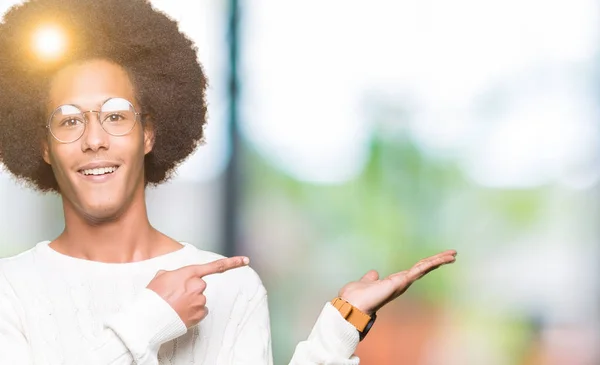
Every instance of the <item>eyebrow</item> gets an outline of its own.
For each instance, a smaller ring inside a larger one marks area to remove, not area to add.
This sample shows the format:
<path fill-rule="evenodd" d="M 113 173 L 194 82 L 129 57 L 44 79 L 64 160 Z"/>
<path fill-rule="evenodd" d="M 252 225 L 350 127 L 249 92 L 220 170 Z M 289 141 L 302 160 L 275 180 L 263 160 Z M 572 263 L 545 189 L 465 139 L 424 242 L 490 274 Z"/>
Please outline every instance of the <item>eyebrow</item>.
<path fill-rule="evenodd" d="M 74 103 L 64 103 L 66 104 L 61 104 L 57 106 L 54 110 L 63 106 L 70 105 L 70 106 L 74 106 L 83 111 L 83 109 L 88 109 L 86 108 L 82 108 L 82 106 Z M 122 98 L 120 97 L 114 96 L 110 96 L 97 105 L 101 107 L 101 106 L 105 104 L 108 100 L 116 98 Z M 123 98 L 121 99 L 127 100 L 129 100 L 125 98 Z"/>

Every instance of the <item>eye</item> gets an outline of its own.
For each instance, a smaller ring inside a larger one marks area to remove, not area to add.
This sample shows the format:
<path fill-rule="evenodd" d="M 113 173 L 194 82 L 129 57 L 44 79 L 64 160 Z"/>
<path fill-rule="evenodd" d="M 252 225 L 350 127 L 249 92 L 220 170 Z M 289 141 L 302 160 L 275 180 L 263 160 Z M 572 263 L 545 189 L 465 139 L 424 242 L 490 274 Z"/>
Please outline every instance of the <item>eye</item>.
<path fill-rule="evenodd" d="M 72 117 L 68 117 L 68 118 L 63 119 L 59 125 L 61 126 L 59 127 L 64 127 L 69 128 L 76 127 L 81 124 L 83 123 L 80 119 Z"/>
<path fill-rule="evenodd" d="M 107 117 L 103 120 L 106 122 L 112 122 L 114 123 L 122 121 L 126 119 L 123 115 L 117 113 L 113 113 L 106 116 Z"/>

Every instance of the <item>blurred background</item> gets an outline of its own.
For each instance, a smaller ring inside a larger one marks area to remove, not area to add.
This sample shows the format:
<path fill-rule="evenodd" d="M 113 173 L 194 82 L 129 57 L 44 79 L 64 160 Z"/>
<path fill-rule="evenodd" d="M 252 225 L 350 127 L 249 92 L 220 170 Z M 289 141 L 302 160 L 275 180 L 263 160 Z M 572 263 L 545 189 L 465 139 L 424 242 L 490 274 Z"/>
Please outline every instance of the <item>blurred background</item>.
<path fill-rule="evenodd" d="M 402 297 L 379 312 L 379 320 L 357 350 L 363 364 L 458 365 L 561 365 L 600 364 L 599 260 L 600 113 L 599 2 L 590 0 L 477 0 L 270 1 L 179 1 L 155 0 L 151 3 L 180 22 L 180 28 L 198 45 L 198 56 L 210 78 L 208 141 L 178 169 L 178 176 L 166 185 L 147 191 L 151 222 L 172 237 L 221 254 L 248 254 L 269 291 L 275 364 L 286 364 L 298 342 L 306 338 L 324 303 L 334 297 L 341 286 L 376 268 L 383 276 L 409 267 L 414 261 L 450 247 L 459 250 L 458 262 L 424 277 Z M 0 175 L 0 257 L 16 254 L 60 233 L 63 224 L 61 203 L 56 196 L 39 194 L 21 187 L 4 171 Z M 2 13 L 17 1 L 0 0 Z"/>

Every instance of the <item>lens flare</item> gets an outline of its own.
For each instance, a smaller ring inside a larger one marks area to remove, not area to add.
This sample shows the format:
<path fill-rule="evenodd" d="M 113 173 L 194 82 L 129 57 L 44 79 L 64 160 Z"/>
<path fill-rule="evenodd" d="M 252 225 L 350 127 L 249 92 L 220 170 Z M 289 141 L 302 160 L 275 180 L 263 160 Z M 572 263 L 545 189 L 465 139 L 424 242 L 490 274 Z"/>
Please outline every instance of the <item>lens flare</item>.
<path fill-rule="evenodd" d="M 33 35 L 33 48 L 37 56 L 42 60 L 51 61 L 59 59 L 65 52 L 67 44 L 67 37 L 62 29 L 56 26 L 50 25 L 45 25 L 38 28 Z"/>

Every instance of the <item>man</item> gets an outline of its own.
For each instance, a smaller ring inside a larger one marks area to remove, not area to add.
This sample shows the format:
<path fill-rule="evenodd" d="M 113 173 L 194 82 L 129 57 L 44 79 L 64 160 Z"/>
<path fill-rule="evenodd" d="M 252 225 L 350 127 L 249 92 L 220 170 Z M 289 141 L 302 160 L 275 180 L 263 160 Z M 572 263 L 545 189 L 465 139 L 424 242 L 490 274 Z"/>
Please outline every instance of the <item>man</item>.
<path fill-rule="evenodd" d="M 27 364 L 272 364 L 271 345 L 266 291 L 256 273 L 248 267 L 248 257 L 225 258 L 176 241 L 153 228 L 148 221 L 144 195 L 146 184 L 157 184 L 169 178 L 171 171 L 196 148 L 202 139 L 206 113 L 205 95 L 206 81 L 191 42 L 177 30 L 177 24 L 141 0 L 38 0 L 10 9 L 0 27 L 0 157 L 9 172 L 39 191 L 59 193 L 62 198 L 65 222 L 64 232 L 52 241 L 39 242 L 33 249 L 0 262 L 0 355 L 3 363 L 14 365 Z M 334 301 L 326 304 L 308 339 L 297 346 L 291 364 L 358 364 L 354 349 L 373 323 L 377 310 L 404 292 L 413 282 L 434 268 L 454 261 L 455 251 L 447 251 L 423 260 L 411 269 L 380 280 L 374 271 L 343 287 Z M 48 40 L 31 47 L 42 31 L 47 35 L 55 31 L 54 48 L 48 51 Z"/>

